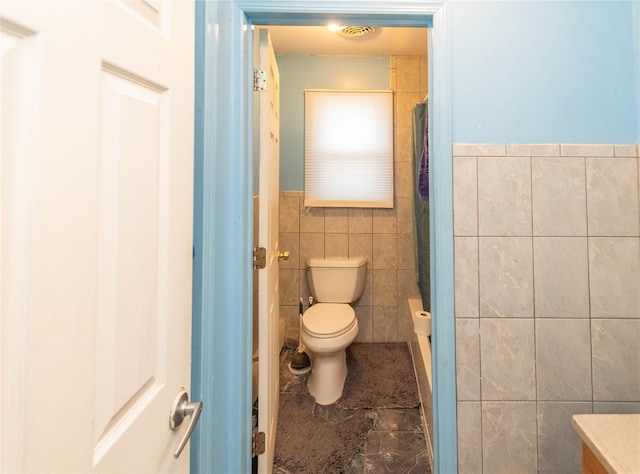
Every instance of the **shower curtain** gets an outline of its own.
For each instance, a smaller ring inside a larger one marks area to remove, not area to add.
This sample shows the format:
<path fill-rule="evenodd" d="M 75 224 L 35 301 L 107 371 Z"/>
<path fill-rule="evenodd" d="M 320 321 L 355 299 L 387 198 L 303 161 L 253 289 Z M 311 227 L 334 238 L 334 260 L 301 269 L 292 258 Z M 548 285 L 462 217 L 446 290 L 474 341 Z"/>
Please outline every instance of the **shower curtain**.
<path fill-rule="evenodd" d="M 416 249 L 416 274 L 424 311 L 431 311 L 430 286 L 429 225 L 429 185 L 428 187 L 429 177 L 428 128 L 428 107 L 426 101 L 416 105 L 413 111 L 413 132 L 412 136 L 413 158 L 412 158 L 415 182 L 414 191 L 414 229 Z"/>

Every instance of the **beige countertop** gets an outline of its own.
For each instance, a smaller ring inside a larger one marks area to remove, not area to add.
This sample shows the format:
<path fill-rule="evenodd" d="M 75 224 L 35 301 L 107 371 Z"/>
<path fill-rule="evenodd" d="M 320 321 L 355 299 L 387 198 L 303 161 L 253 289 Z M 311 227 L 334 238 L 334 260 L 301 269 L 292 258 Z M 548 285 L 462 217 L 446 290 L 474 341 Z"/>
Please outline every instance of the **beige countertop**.
<path fill-rule="evenodd" d="M 584 442 L 596 457 L 611 474 L 640 474 L 640 414 L 582 414 L 572 416 L 572 424 Z"/>

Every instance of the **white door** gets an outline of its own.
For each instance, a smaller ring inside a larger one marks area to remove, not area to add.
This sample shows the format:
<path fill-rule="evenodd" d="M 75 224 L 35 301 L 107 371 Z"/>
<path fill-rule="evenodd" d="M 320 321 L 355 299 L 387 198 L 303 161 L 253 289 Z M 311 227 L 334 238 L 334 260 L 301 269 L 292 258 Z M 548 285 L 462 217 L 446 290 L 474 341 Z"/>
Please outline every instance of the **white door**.
<path fill-rule="evenodd" d="M 259 245 L 266 248 L 266 268 L 259 271 L 259 355 L 258 430 L 266 434 L 266 453 L 259 457 L 259 473 L 270 473 L 272 469 L 274 454 L 279 398 L 279 356 L 281 345 L 279 341 L 279 284 L 278 263 L 279 241 L 279 74 L 268 30 L 259 30 L 259 69 L 266 73 L 266 90 L 260 92 L 259 107 L 259 154 L 260 158 L 259 197 Z"/>
<path fill-rule="evenodd" d="M 169 426 L 170 409 L 179 390 L 190 385 L 193 142 L 194 6 L 192 2 L 110 0 L 106 1 L 3 1 L 0 21 L 2 55 L 1 268 L 2 351 L 1 394 L 1 472 L 188 472 L 188 447 L 177 460 L 173 455 L 188 426 L 189 418 L 174 431 Z"/>

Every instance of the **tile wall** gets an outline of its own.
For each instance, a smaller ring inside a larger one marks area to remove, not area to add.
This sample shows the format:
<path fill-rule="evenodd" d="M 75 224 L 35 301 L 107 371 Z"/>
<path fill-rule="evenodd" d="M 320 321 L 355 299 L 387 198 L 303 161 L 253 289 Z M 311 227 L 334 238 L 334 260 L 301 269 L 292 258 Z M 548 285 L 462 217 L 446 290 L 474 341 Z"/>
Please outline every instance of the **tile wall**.
<path fill-rule="evenodd" d="M 456 352 L 459 473 L 581 473 L 580 440 L 571 425 L 571 414 L 640 412 L 640 145 L 485 145 L 459 144 L 453 146 L 455 271 Z"/>
<path fill-rule="evenodd" d="M 280 249 L 291 251 L 291 257 L 280 264 L 280 314 L 291 328 L 297 328 L 299 296 L 303 296 L 306 306 L 309 293 L 304 268 L 308 257 L 335 257 L 366 256 L 368 260 L 367 280 L 363 296 L 354 305 L 360 328 L 356 342 L 387 342 L 406 341 L 410 328 L 406 327 L 407 317 L 397 317 L 402 311 L 409 312 L 407 298 L 419 298 L 419 291 L 416 284 L 412 202 L 413 176 L 411 161 L 411 132 L 412 108 L 427 94 L 427 57 L 411 56 L 390 57 L 390 87 L 396 92 L 395 141 L 395 204 L 393 209 L 333 208 L 304 208 L 303 203 L 303 191 L 282 191 L 280 199 Z M 285 343 L 292 333 L 298 334 L 294 330 L 287 333 Z"/>

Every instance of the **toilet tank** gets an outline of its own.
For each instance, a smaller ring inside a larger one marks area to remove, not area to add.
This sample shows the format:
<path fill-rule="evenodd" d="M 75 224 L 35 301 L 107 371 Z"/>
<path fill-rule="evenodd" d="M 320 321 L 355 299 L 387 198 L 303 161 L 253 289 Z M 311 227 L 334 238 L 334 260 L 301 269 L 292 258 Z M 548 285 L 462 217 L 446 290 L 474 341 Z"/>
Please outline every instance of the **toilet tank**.
<path fill-rule="evenodd" d="M 366 278 L 366 268 L 367 260 L 364 256 L 354 258 L 330 258 L 326 259 L 314 258 L 308 259 L 306 263 L 306 273 L 310 291 L 317 302 L 326 303 L 352 303 L 362 295 Z"/>

